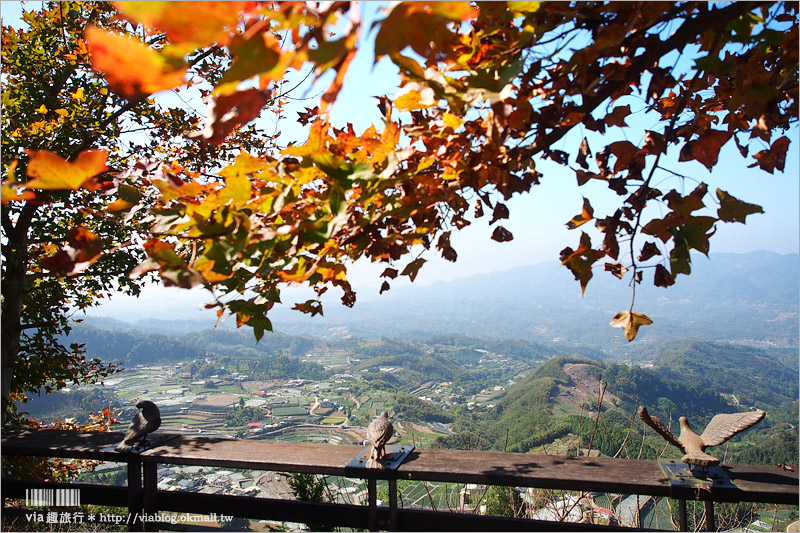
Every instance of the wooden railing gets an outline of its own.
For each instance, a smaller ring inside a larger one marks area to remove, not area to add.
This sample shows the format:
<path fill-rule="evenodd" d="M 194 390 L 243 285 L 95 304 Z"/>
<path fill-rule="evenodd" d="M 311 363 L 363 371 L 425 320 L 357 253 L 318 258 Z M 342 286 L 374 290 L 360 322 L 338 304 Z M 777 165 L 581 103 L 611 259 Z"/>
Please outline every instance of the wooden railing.
<path fill-rule="evenodd" d="M 214 511 L 241 517 L 358 528 L 419 531 L 594 530 L 613 529 L 606 526 L 506 518 L 428 510 L 397 508 L 397 480 L 434 481 L 657 496 L 706 502 L 707 528 L 713 531 L 713 502 L 758 502 L 798 505 L 798 474 L 775 466 L 723 465 L 731 483 L 701 489 L 669 483 L 657 461 L 447 450 L 415 449 L 396 470 L 357 468 L 349 465 L 363 448 L 356 446 L 293 443 L 177 435 L 138 455 L 113 452 L 113 445 L 122 440 L 122 433 L 103 433 L 10 429 L 2 431 L 2 454 L 5 461 L 14 456 L 32 456 L 89 459 L 128 463 L 128 487 L 116 487 L 96 485 L 41 483 L 3 478 L 2 498 L 24 499 L 28 488 L 80 488 L 82 505 L 87 503 L 128 508 L 127 524 L 131 530 L 157 530 L 171 525 L 148 522 L 148 518 L 165 511 L 206 514 Z M 370 499 L 366 506 L 157 490 L 158 468 L 160 464 L 205 466 L 293 473 L 310 473 L 341 476 L 366 480 Z M 389 480 L 389 507 L 376 506 L 376 480 Z"/>

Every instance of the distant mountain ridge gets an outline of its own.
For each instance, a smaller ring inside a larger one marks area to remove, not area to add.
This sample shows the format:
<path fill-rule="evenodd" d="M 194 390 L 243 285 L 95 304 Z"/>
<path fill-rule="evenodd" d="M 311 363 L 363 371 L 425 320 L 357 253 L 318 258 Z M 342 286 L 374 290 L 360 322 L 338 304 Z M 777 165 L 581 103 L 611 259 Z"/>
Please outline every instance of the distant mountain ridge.
<path fill-rule="evenodd" d="M 409 285 L 395 288 L 379 297 L 362 288 L 359 292 L 360 299 L 352 309 L 343 307 L 334 294 L 324 304 L 324 317 L 308 317 L 289 309 L 294 301 L 287 297 L 284 307 L 274 309 L 270 316 L 276 331 L 326 338 L 340 338 L 352 335 L 368 338 L 395 337 L 423 340 L 438 334 L 456 334 L 591 346 L 621 355 L 664 340 L 690 338 L 786 348 L 798 347 L 798 305 L 800 293 L 800 255 L 761 251 L 742 254 L 716 253 L 709 259 L 701 255 L 693 256 L 691 276 L 678 276 L 677 283 L 668 289 L 655 287 L 648 281 L 638 287 L 635 309 L 651 317 L 656 324 L 641 329 L 635 343 L 626 343 L 619 330 L 607 326 L 614 314 L 629 307 L 631 295 L 626 283 L 599 271 L 590 282 L 583 298 L 578 284 L 569 272 L 557 262 L 543 263 L 422 286 Z M 213 313 L 183 315 L 180 324 L 160 318 L 157 301 L 143 302 L 131 316 L 154 316 L 149 320 L 139 320 L 134 325 L 137 329 L 167 333 L 187 332 L 212 327 L 216 319 Z M 97 324 L 98 318 L 88 318 L 87 322 Z M 170 307 L 167 300 L 161 307 Z"/>
<path fill-rule="evenodd" d="M 472 335 L 572 343 L 623 351 L 637 344 L 689 337 L 715 341 L 730 341 L 789 347 L 798 346 L 798 295 L 800 291 L 800 257 L 796 254 L 782 255 L 770 252 L 753 252 L 746 254 L 712 254 L 710 259 L 694 256 L 692 275 L 679 277 L 675 285 L 666 290 L 645 283 L 637 288 L 636 309 L 651 317 L 656 323 L 640 330 L 640 339 L 630 345 L 621 338 L 621 330 L 607 327 L 614 314 L 629 307 L 631 295 L 624 283 L 600 271 L 589 283 L 585 296 L 581 297 L 579 285 L 568 271 L 557 263 L 546 263 L 438 283 L 425 287 L 406 286 L 395 289 L 372 301 L 360 302 L 352 309 L 344 309 L 334 301 L 325 305 L 325 319 L 310 319 L 280 310 L 274 314 L 273 322 L 280 331 L 333 337 L 347 333 L 363 336 L 409 336 L 422 339 L 437 333 L 462 333 Z"/>

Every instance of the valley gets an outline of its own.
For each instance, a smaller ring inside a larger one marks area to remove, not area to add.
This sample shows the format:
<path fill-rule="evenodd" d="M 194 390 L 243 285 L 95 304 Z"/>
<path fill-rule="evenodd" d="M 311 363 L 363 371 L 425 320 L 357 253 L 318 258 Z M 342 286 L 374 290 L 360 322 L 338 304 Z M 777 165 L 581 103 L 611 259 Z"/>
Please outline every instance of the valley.
<path fill-rule="evenodd" d="M 701 429 L 715 413 L 761 408 L 769 413 L 764 421 L 716 452 L 727 462 L 796 464 L 798 391 L 795 371 L 763 349 L 695 340 L 658 345 L 649 361 L 620 363 L 584 357 L 579 349 L 515 340 L 485 339 L 460 335 L 439 335 L 418 343 L 386 338 L 375 340 L 354 338 L 334 340 L 278 334 L 254 346 L 249 336 L 237 331 L 203 331 L 181 336 L 101 329 L 78 323 L 72 334 L 85 343 L 88 353 L 112 360 L 108 347 L 114 345 L 126 368 L 97 385 L 63 390 L 34 400 L 25 406 L 37 419 L 85 417 L 89 409 L 110 403 L 118 412 L 121 431 L 135 411 L 132 407 L 139 399 L 152 399 L 161 408 L 163 432 L 217 437 L 360 445 L 368 422 L 383 410 L 389 411 L 396 431 L 392 442 L 424 447 L 566 455 L 600 455 L 648 459 L 680 457 L 680 453 L 649 432 L 635 414 L 640 404 L 667 422 L 687 415 L 695 426 Z M 291 475 L 173 465 L 159 470 L 159 489 L 292 499 Z M 402 501 L 417 507 L 485 512 L 495 494 L 493 487 L 414 482 L 401 485 Z M 614 520 L 632 520 L 626 495 L 580 494 L 575 508 L 603 517 L 606 509 Z M 363 482 L 324 475 L 317 480 L 327 485 L 330 499 L 344 503 L 363 503 L 367 493 Z M 558 495 L 525 490 L 519 495 L 534 517 L 558 512 Z M 667 499 L 641 504 L 647 527 L 669 527 L 671 512 Z M 81 480 L 117 484 L 124 482 L 124 465 L 106 462 Z M 767 513 L 755 508 L 741 519 L 781 525 L 796 518 L 796 512 Z M 713 360 L 722 372 L 713 373 L 702 367 Z"/>
<path fill-rule="evenodd" d="M 363 302 L 347 317 L 333 305 L 322 320 L 285 320 L 286 314 L 277 309 L 275 323 L 281 329 L 256 342 L 248 329 L 209 328 L 207 321 L 183 317 L 142 319 L 132 322 L 89 315 L 62 341 L 83 344 L 88 356 L 121 365 L 122 371 L 95 385 L 71 388 L 35 398 L 22 407 L 38 420 L 88 419 L 88 414 L 111 404 L 124 430 L 138 399 L 151 399 L 162 409 L 162 432 L 218 437 L 361 445 L 370 420 L 385 409 L 396 427 L 393 443 L 409 443 L 417 447 L 651 459 L 680 457 L 680 453 L 644 427 L 636 412 L 641 405 L 673 427 L 683 415 L 699 430 L 717 413 L 761 409 L 768 413 L 762 422 L 713 452 L 729 463 L 798 465 L 798 388 L 796 266 L 797 256 L 756 253 L 715 257 L 739 285 L 730 291 L 728 281 L 699 265 L 694 287 L 647 300 L 658 327 L 644 328 L 635 343 L 627 344 L 607 325 L 606 314 L 614 311 L 602 282 L 583 300 L 559 300 L 564 292 L 543 266 L 512 270 L 481 281 L 480 277 L 428 287 L 424 294 L 403 287 L 381 303 Z M 291 476 L 175 466 L 158 473 L 160 489 L 292 498 Z M 411 483 L 401 486 L 401 499 L 417 507 L 485 512 L 499 496 L 493 487 Z M 579 495 L 566 506 L 622 521 L 636 514 L 626 495 Z M 796 510 L 750 508 L 738 513 L 741 524 L 767 524 L 774 529 L 796 519 Z M 362 503 L 367 489 L 348 479 L 319 477 L 316 482 L 327 484 L 329 500 Z M 530 516 L 548 516 L 548 508 L 574 497 L 519 491 Z M 670 503 L 665 499 L 641 504 L 645 527 L 670 527 Z M 83 479 L 116 484 L 124 482 L 122 466 L 107 462 Z M 780 272 L 782 277 L 766 279 L 767 272 Z"/>

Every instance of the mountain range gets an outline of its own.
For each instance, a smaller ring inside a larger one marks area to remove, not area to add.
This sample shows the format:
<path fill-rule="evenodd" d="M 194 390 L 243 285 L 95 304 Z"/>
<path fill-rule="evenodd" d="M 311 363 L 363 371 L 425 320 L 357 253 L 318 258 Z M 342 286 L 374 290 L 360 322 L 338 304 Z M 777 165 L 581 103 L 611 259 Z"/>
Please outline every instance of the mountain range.
<path fill-rule="evenodd" d="M 333 295 L 324 302 L 324 317 L 308 317 L 285 306 L 274 309 L 270 317 L 276 331 L 326 338 L 340 338 L 352 335 L 367 338 L 394 337 L 422 340 L 441 333 L 459 333 L 482 337 L 517 338 L 539 342 L 559 342 L 570 345 L 586 345 L 618 355 L 635 354 L 653 343 L 686 338 L 742 343 L 770 348 L 795 350 L 798 345 L 798 296 L 800 289 L 800 263 L 798 254 L 782 254 L 761 251 L 742 254 L 711 254 L 710 258 L 694 256 L 691 276 L 679 276 L 674 286 L 664 289 L 645 283 L 637 287 L 634 310 L 645 314 L 655 321 L 653 325 L 641 328 L 638 338 L 632 343 L 625 342 L 622 330 L 608 327 L 609 322 L 616 312 L 629 309 L 632 295 L 627 283 L 599 271 L 590 282 L 584 295 L 570 273 L 557 263 L 544 263 L 423 286 L 408 285 L 394 288 L 379 297 L 376 290 L 361 290 L 355 308 L 344 308 Z M 212 325 L 216 317 L 206 311 L 176 323 L 161 318 L 137 320 L 134 325 L 137 329 L 168 332 L 205 329 Z M 161 316 L 171 302 L 150 299 L 127 316 Z M 91 317 L 90 324 L 101 319 Z"/>

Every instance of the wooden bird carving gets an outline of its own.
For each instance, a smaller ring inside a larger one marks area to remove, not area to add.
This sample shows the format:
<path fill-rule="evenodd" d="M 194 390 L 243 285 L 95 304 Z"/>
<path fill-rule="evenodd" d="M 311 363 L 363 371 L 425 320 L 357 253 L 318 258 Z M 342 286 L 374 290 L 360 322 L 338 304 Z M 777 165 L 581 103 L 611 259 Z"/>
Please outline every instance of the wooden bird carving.
<path fill-rule="evenodd" d="M 135 406 L 141 410 L 135 415 L 128 428 L 124 438 L 115 448 L 116 452 L 124 453 L 131 452 L 132 448 L 136 445 L 137 441 L 145 441 L 146 436 L 159 428 L 161 424 L 161 420 L 159 408 L 152 401 L 144 400 L 137 403 Z"/>
<path fill-rule="evenodd" d="M 686 417 L 680 417 L 679 422 L 681 430 L 680 436 L 676 438 L 668 429 L 659 418 L 649 415 L 646 409 L 643 405 L 639 410 L 639 414 L 643 421 L 651 427 L 669 442 L 679 448 L 684 454 L 682 461 L 691 465 L 704 466 L 715 466 L 719 464 L 720 460 L 704 452 L 706 448 L 720 445 L 739 433 L 751 427 L 764 418 L 765 412 L 761 410 L 747 412 L 726 414 L 719 414 L 713 417 L 700 436 L 692 430 Z"/>
<path fill-rule="evenodd" d="M 385 456 L 385 446 L 393 434 L 393 426 L 388 417 L 388 413 L 385 411 L 378 417 L 371 421 L 367 428 L 367 437 L 372 447 L 370 458 L 379 461 Z"/>

